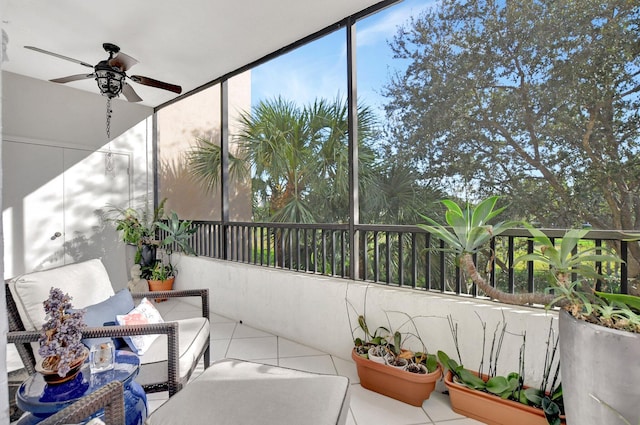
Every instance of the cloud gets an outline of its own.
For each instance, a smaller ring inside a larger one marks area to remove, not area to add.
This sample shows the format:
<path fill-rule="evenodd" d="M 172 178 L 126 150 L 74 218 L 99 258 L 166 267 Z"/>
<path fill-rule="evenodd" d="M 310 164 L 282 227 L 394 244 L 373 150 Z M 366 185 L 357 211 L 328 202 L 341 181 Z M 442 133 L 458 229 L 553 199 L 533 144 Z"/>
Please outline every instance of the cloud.
<path fill-rule="evenodd" d="M 307 104 L 318 98 L 334 99 L 338 94 L 346 95 L 346 63 L 341 52 L 341 43 L 345 42 L 339 38 L 319 40 L 273 60 L 256 68 L 252 72 L 252 100 L 254 104 L 260 100 L 279 96 L 295 102 L 299 105 Z"/>
<path fill-rule="evenodd" d="M 356 25 L 360 25 L 364 28 L 357 31 L 357 41 L 358 47 L 382 44 L 393 35 L 395 34 L 398 27 L 408 22 L 411 17 L 419 14 L 426 10 L 431 8 L 438 4 L 438 1 L 423 2 L 411 1 L 401 3 L 388 9 L 366 18 Z"/>
<path fill-rule="evenodd" d="M 265 99 L 271 99 L 279 95 L 300 105 L 308 104 L 317 98 L 324 98 L 332 100 L 338 95 L 346 97 L 346 37 L 344 28 L 257 67 L 252 72 L 252 103 Z M 396 32 L 397 27 L 408 22 L 411 16 L 416 16 L 426 9 L 434 6 L 438 1 L 423 2 L 425 0 L 406 0 L 364 19 L 356 24 L 357 32 L 356 36 L 358 47 L 358 84 L 359 98 L 366 101 L 372 106 L 377 106 L 384 101 L 378 92 L 386 81 L 389 70 L 406 66 L 392 59 L 387 42 Z"/>

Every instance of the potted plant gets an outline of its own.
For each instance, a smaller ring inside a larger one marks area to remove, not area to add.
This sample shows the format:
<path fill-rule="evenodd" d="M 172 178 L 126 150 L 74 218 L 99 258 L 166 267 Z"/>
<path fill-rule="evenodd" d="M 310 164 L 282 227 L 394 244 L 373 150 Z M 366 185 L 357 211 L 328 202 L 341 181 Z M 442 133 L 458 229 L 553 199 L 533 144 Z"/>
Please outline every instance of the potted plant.
<path fill-rule="evenodd" d="M 378 327 L 372 334 L 363 315 L 358 315 L 358 328 L 363 333 L 362 337 L 354 337 L 354 347 L 352 351 L 352 358 L 356 364 L 361 386 L 365 388 L 415 406 L 421 406 L 435 388 L 436 383 L 442 375 L 442 369 L 438 363 L 435 355 L 428 354 L 417 334 L 409 334 L 418 338 L 423 347 L 422 352 L 414 352 L 403 347 L 403 336 L 400 331 L 389 332 L 386 327 Z M 375 352 L 382 355 L 382 360 L 372 360 L 371 355 Z"/>
<path fill-rule="evenodd" d="M 153 211 L 153 214 L 149 214 L 148 208 L 140 209 L 135 209 L 131 207 L 121 208 L 112 206 L 110 212 L 110 220 L 114 222 L 117 231 L 122 232 L 121 237 L 123 242 L 136 247 L 134 263 L 139 264 L 144 268 L 154 266 L 156 258 L 156 250 L 160 243 L 156 238 L 157 225 L 159 221 L 164 215 L 164 206 L 166 199 L 165 197 Z"/>
<path fill-rule="evenodd" d="M 166 263 L 164 259 L 156 260 L 154 264 L 142 268 L 142 277 L 147 279 L 150 291 L 172 290 L 177 270 L 171 261 L 171 256 L 175 251 L 184 253 L 188 255 L 195 255 L 195 252 L 189 243 L 190 238 L 197 231 L 192 226 L 192 220 L 180 220 L 176 212 L 172 212 L 168 217 L 166 221 L 156 221 L 155 226 L 164 234 L 164 238 L 159 242 L 159 246 L 164 248 L 166 255 Z M 162 301 L 167 299 L 156 299 L 156 301 Z"/>
<path fill-rule="evenodd" d="M 88 349 L 82 342 L 82 331 L 85 327 L 84 318 L 84 310 L 73 310 L 71 302 L 71 297 L 67 294 L 63 294 L 60 289 L 52 287 L 48 299 L 43 302 L 44 309 L 46 314 L 46 320 L 41 329 L 41 335 L 39 339 L 40 346 L 38 352 L 43 358 L 42 362 L 36 366 L 36 370 L 41 373 L 48 384 L 58 384 L 71 380 L 77 375 L 89 353 Z"/>
<path fill-rule="evenodd" d="M 527 387 L 524 382 L 525 370 L 526 334 L 519 335 L 522 339 L 520 351 L 518 372 L 512 372 L 506 375 L 497 375 L 498 363 L 504 338 L 507 333 L 507 325 L 503 322 L 498 323 L 494 332 L 488 359 L 488 369 L 485 374 L 485 348 L 486 338 L 483 338 L 482 357 L 478 370 L 474 371 L 463 367 L 459 348 L 457 327 L 453 326 L 453 320 L 450 316 L 449 322 L 458 358 L 458 363 L 442 351 L 438 351 L 438 358 L 445 371 L 445 384 L 449 392 L 452 409 L 456 412 L 490 425 L 544 425 L 548 424 L 557 425 L 564 423 L 564 411 L 562 387 L 559 380 L 558 338 L 555 334 L 551 320 L 546 346 L 545 366 L 542 378 L 538 387 Z M 482 321 L 482 328 L 486 333 L 486 324 Z"/>
<path fill-rule="evenodd" d="M 155 264 L 147 269 L 143 275 L 146 280 L 147 280 L 150 291 L 165 291 L 172 290 L 175 279 L 175 271 L 173 266 L 171 263 L 165 264 L 162 260 L 157 260 Z M 168 298 L 156 298 L 155 301 L 158 302 L 166 301 Z"/>
<path fill-rule="evenodd" d="M 640 350 L 640 311 L 637 297 L 629 295 L 607 295 L 595 291 L 595 280 L 604 278 L 593 267 L 598 262 L 620 262 L 619 257 L 606 247 L 595 247 L 580 249 L 579 242 L 588 230 L 570 230 L 563 237 L 559 248 L 539 230 L 527 225 L 538 247 L 536 252 L 522 257 L 517 261 L 541 261 L 550 266 L 549 287 L 555 293 L 506 293 L 490 285 L 478 272 L 472 257 L 491 239 L 518 222 L 503 222 L 492 225 L 488 223 L 505 209 L 495 208 L 498 197 L 490 197 L 472 208 L 468 203 L 464 209 L 451 200 L 442 201 L 447 209 L 446 216 L 447 227 L 430 218 L 422 216 L 428 223 L 417 225 L 443 240 L 456 255 L 462 270 L 489 297 L 508 304 L 540 304 L 561 309 L 559 327 L 564 399 L 568 425 L 616 423 L 619 419 L 615 411 L 635 422 L 640 421 L 640 411 L 637 407 L 638 393 L 637 384 L 640 380 L 640 368 L 624 366 L 637 363 L 637 354 Z M 597 402 L 596 398 L 602 400 L 614 409 Z"/>

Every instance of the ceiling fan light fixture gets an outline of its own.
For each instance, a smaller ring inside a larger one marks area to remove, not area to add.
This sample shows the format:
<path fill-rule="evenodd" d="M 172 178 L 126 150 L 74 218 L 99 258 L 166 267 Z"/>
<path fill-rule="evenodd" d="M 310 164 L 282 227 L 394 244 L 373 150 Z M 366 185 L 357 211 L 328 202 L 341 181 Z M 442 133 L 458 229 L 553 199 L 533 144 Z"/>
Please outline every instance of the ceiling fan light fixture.
<path fill-rule="evenodd" d="M 125 73 L 117 70 L 107 65 L 107 67 L 103 67 L 95 66 L 95 78 L 101 94 L 111 99 L 111 98 L 118 97 L 122 90 L 125 83 Z"/>

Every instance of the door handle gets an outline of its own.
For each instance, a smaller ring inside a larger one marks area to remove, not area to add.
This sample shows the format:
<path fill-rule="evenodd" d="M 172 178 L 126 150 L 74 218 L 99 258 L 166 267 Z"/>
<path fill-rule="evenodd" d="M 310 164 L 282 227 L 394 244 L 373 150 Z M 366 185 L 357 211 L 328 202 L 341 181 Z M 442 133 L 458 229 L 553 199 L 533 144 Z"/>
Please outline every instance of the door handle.
<path fill-rule="evenodd" d="M 50 239 L 53 240 L 57 239 L 58 237 L 62 236 L 61 232 L 55 232 L 53 236 L 52 235 Z"/>

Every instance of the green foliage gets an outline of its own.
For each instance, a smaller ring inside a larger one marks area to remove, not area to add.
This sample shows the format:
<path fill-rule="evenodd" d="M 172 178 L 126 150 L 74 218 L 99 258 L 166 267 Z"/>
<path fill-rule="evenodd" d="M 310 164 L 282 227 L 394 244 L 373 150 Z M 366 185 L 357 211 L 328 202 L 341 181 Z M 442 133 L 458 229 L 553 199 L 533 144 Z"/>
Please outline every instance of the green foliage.
<path fill-rule="evenodd" d="M 318 99 L 307 105 L 299 105 L 280 97 L 262 101 L 251 110 L 242 113 L 238 123 L 240 128 L 237 139 L 240 148 L 235 154 L 229 153 L 229 176 L 238 180 L 246 179 L 251 171 L 253 216 L 256 221 L 304 223 L 333 223 L 346 222 L 349 217 L 349 173 L 348 110 L 346 102 L 339 98 L 332 100 Z M 395 159 L 394 155 L 375 150 L 373 142 L 379 137 L 375 115 L 369 107 L 360 105 L 358 109 L 358 155 L 361 222 L 368 223 L 410 224 L 416 221 L 416 211 L 425 209 L 426 200 L 441 198 L 441 193 L 430 185 L 419 183 L 419 178 L 414 169 Z M 209 140 L 198 138 L 195 145 L 187 154 L 188 168 L 195 181 L 211 192 L 217 189 L 221 176 L 222 151 L 218 145 Z"/>
<path fill-rule="evenodd" d="M 221 178 L 222 151 L 220 146 L 205 138 L 200 137 L 196 139 L 196 144 L 186 154 L 187 164 L 189 171 L 195 182 L 199 184 L 211 193 L 215 191 Z M 248 177 L 248 172 L 245 159 L 243 157 L 228 153 L 229 167 L 229 176 L 237 180 L 240 180 Z"/>
<path fill-rule="evenodd" d="M 386 88 L 388 116 L 393 118 L 395 137 L 388 141 L 408 163 L 423 171 L 423 179 L 459 183 L 474 197 L 483 197 L 498 193 L 505 194 L 512 206 L 513 217 L 525 217 L 547 227 L 574 227 L 588 221 L 598 228 L 621 229 L 633 228 L 638 219 L 640 183 L 637 172 L 640 125 L 638 89 L 640 80 L 637 70 L 640 65 L 638 20 L 640 12 L 636 2 L 623 0 L 610 1 L 590 0 L 562 2 L 515 2 L 442 0 L 400 28 L 390 46 L 395 57 L 409 62 L 405 73 L 394 74 Z"/>
<path fill-rule="evenodd" d="M 167 224 L 159 220 L 156 224 L 157 227 L 165 232 L 166 236 L 160 243 L 161 246 L 165 246 L 170 252 L 172 249 L 172 245 L 176 245 L 179 251 L 183 252 L 189 255 L 194 255 L 196 254 L 190 243 L 191 236 L 198 230 L 194 227 L 192 227 L 192 220 L 180 220 L 176 212 L 172 212 L 167 219 Z"/>
<path fill-rule="evenodd" d="M 348 126 L 346 102 L 339 99 L 332 101 L 318 99 L 312 103 L 301 107 L 292 102 L 279 97 L 272 100 L 262 101 L 251 110 L 241 113 L 238 141 L 253 174 L 254 195 L 258 200 L 256 204 L 269 206 L 269 221 L 305 223 L 345 221 L 348 216 Z M 358 129 L 360 148 L 360 165 L 364 173 L 373 164 L 373 155 L 367 144 L 373 137 L 374 115 L 368 107 L 360 107 L 358 111 Z"/>
<path fill-rule="evenodd" d="M 453 375 L 457 378 L 457 382 L 471 389 L 486 392 L 502 398 L 511 400 L 536 407 L 543 410 L 549 424 L 554 425 L 559 424 L 563 408 L 562 395 L 562 390 L 560 385 L 550 396 L 537 388 L 525 388 L 523 384 L 523 377 L 519 374 L 514 372 L 510 373 L 506 376 L 497 375 L 489 378 L 485 381 L 481 377 L 465 368 L 452 359 L 443 351 L 438 351 L 437 356 L 445 371 L 450 370 Z"/>
<path fill-rule="evenodd" d="M 158 260 L 149 270 L 144 270 L 144 278 L 151 280 L 163 281 L 175 276 L 175 269 L 171 263 L 166 264 Z"/>
<path fill-rule="evenodd" d="M 107 220 L 112 221 L 116 227 L 116 231 L 122 232 L 121 235 L 123 242 L 137 246 L 139 251 L 142 244 L 151 244 L 155 242 L 155 235 L 157 223 L 164 215 L 164 208 L 166 198 L 161 200 L 157 208 L 154 209 L 153 214 L 149 214 L 148 207 L 136 209 L 132 207 L 122 208 L 111 205 L 107 215 Z"/>
<path fill-rule="evenodd" d="M 157 245 L 164 247 L 167 254 L 166 263 L 165 259 L 157 260 L 151 265 L 147 267 L 142 267 L 142 277 L 146 279 L 157 280 L 163 280 L 176 275 L 177 271 L 171 261 L 171 256 L 175 248 L 180 252 L 190 255 L 197 255 L 190 243 L 191 236 L 198 230 L 192 224 L 192 220 L 180 220 L 176 212 L 171 212 L 167 217 L 166 222 L 158 220 L 154 225 L 159 229 L 165 232 L 165 237 Z"/>
<path fill-rule="evenodd" d="M 626 305 L 630 309 L 640 312 L 640 297 L 632 295 L 627 294 L 623 294 L 607 293 L 596 291 L 595 294 L 601 298 L 606 300 L 612 304 Z"/>
<path fill-rule="evenodd" d="M 542 231 L 526 224 L 537 246 L 535 252 L 517 258 L 514 265 L 521 262 L 534 261 L 541 263 L 549 268 L 550 286 L 555 292 L 556 296 L 550 305 L 560 304 L 575 317 L 605 326 L 640 333 L 640 298 L 632 295 L 603 293 L 595 291 L 597 281 L 607 279 L 595 267 L 596 263 L 621 263 L 622 261 L 613 250 L 607 247 L 596 247 L 580 248 L 580 241 L 589 231 L 585 229 L 574 229 L 566 231 L 558 248 Z"/>
<path fill-rule="evenodd" d="M 548 266 L 559 285 L 564 285 L 573 273 L 588 279 L 604 279 L 604 276 L 597 272 L 595 268 L 595 262 L 604 262 L 619 263 L 623 261 L 612 250 L 606 247 L 594 247 L 578 250 L 581 239 L 588 233 L 588 229 L 571 229 L 564 234 L 559 248 L 540 230 L 528 224 L 524 224 L 533 236 L 532 240 L 539 245 L 539 250 L 531 254 L 524 255 L 516 259 L 515 264 L 527 261 L 537 261 Z"/>
<path fill-rule="evenodd" d="M 406 349 L 403 345 L 407 337 L 413 336 L 419 339 L 423 347 L 422 341 L 418 335 L 414 333 L 407 333 L 403 335 L 400 331 L 390 331 L 388 327 L 380 326 L 373 331 L 369 328 L 364 315 L 357 315 L 358 328 L 363 334 L 363 338 L 354 336 L 354 347 L 360 356 L 367 357 L 368 348 L 376 348 L 381 356 L 385 357 L 385 362 L 392 362 L 396 359 L 405 359 L 411 364 L 425 365 L 428 373 L 434 372 L 438 367 L 438 362 L 436 356 L 425 351 L 415 352 Z M 407 323 L 413 323 L 410 317 L 408 321 L 399 326 L 400 328 Z M 347 300 L 348 308 L 349 304 Z"/>
<path fill-rule="evenodd" d="M 569 229 L 562 238 L 559 247 L 540 230 L 527 223 L 522 223 L 529 230 L 537 249 L 532 253 L 522 255 L 515 260 L 514 266 L 526 262 L 537 262 L 549 269 L 549 286 L 546 292 L 553 290 L 553 294 L 525 293 L 512 294 L 490 285 L 486 281 L 478 272 L 471 254 L 475 254 L 494 236 L 502 232 L 515 222 L 501 223 L 492 227 L 486 222 L 502 212 L 504 208 L 494 209 L 498 197 L 491 197 L 479 203 L 475 208 L 467 204 L 465 211 L 450 199 L 442 202 L 447 208 L 445 218 L 452 230 L 427 217 L 423 217 L 429 224 L 418 224 L 421 228 L 442 239 L 448 245 L 445 249 L 452 251 L 459 257 L 462 268 L 473 282 L 490 297 L 510 304 L 544 304 L 548 307 L 561 306 L 577 318 L 610 327 L 636 332 L 640 332 L 640 312 L 633 307 L 639 304 L 637 296 L 598 296 L 595 291 L 597 280 L 607 279 L 595 268 L 598 263 L 618 263 L 622 261 L 611 248 L 596 246 L 582 247 L 580 241 L 588 233 L 587 229 Z"/>
<path fill-rule="evenodd" d="M 391 333 L 386 327 L 380 326 L 371 333 L 365 319 L 363 315 L 358 315 L 358 324 L 360 328 L 364 332 L 365 338 L 360 344 L 356 343 L 356 345 L 369 344 L 376 345 L 387 345 L 387 335 Z M 358 339 L 355 340 L 358 341 Z"/>

